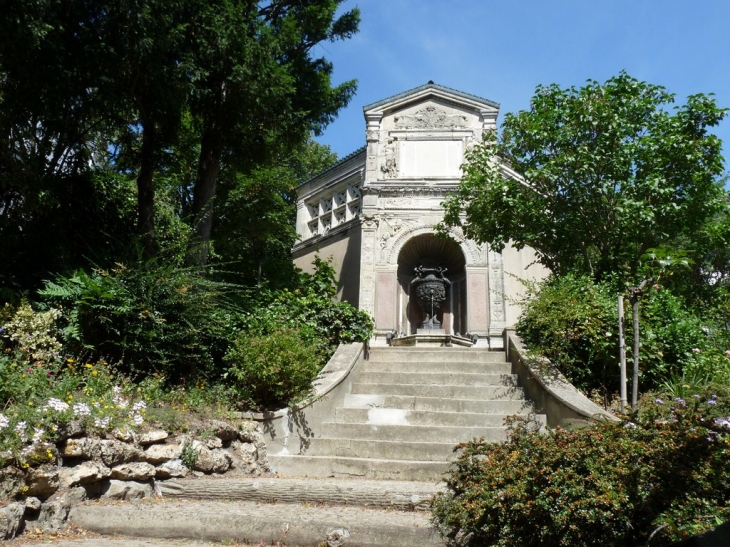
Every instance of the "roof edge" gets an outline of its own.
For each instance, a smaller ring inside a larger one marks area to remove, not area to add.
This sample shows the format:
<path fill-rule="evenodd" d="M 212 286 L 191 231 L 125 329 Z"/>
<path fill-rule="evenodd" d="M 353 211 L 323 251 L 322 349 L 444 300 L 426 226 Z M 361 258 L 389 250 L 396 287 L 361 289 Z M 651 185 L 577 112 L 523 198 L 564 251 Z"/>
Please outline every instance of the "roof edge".
<path fill-rule="evenodd" d="M 340 159 L 333 165 L 319 172 L 307 179 L 300 183 L 295 189 L 299 190 L 298 189 L 309 183 L 319 177 L 335 169 L 340 166 L 347 161 L 353 158 L 367 149 L 367 145 L 365 145 L 347 155 Z"/>
<path fill-rule="evenodd" d="M 368 111 L 398 99 L 406 97 L 428 89 L 432 89 L 456 95 L 466 99 L 479 101 L 495 108 L 499 108 L 500 104 L 494 101 L 475 95 L 467 93 L 431 82 L 408 90 L 378 101 L 367 105 L 363 106 L 363 111 Z"/>

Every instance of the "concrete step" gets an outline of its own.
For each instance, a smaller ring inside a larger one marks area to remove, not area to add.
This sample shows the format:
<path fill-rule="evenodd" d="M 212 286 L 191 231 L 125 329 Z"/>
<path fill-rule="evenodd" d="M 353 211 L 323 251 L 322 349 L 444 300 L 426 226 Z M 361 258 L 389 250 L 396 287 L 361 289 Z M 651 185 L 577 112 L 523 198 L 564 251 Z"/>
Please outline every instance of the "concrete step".
<path fill-rule="evenodd" d="M 443 546 L 443 542 L 431 526 L 429 513 L 419 511 L 399 511 L 353 507 L 340 507 L 258 503 L 254 502 L 188 501 L 167 502 L 163 500 L 154 503 L 77 505 L 72 509 L 69 519 L 73 526 L 101 534 L 117 534 L 136 537 L 215 541 L 224 544 L 239 542 L 249 545 L 298 545 L 302 547 L 317 547 L 321 545 L 346 545 L 350 547 L 381 547 L 387 545 L 410 547 Z"/>
<path fill-rule="evenodd" d="M 457 361 L 466 362 L 505 362 L 505 351 L 490 351 L 485 349 L 465 348 L 446 348 L 428 349 L 415 347 L 411 348 L 371 348 L 367 359 L 372 362 L 435 362 Z"/>
<path fill-rule="evenodd" d="M 437 397 L 426 397 L 372 394 L 346 394 L 343 407 L 364 409 L 377 408 L 394 408 L 415 411 L 460 412 L 486 414 L 501 414 L 508 415 L 534 412 L 534 407 L 531 401 L 520 399 L 487 400 L 483 399 L 460 399 Z"/>
<path fill-rule="evenodd" d="M 314 438 L 309 441 L 310 445 L 306 453 L 309 456 L 337 456 L 351 458 L 371 458 L 389 460 L 401 460 L 450 461 L 453 457 L 454 442 L 387 441 L 374 439 L 322 438 Z M 503 441 L 506 437 L 504 430 L 500 430 L 503 439 L 493 439 Z M 463 438 L 462 442 L 470 440 L 469 438 Z"/>
<path fill-rule="evenodd" d="M 324 478 L 303 480 L 299 478 L 291 478 L 272 476 L 263 477 L 214 477 L 201 480 L 196 478 L 188 479 L 176 479 L 156 482 L 163 498 L 175 498 L 222 501 L 235 500 L 254 501 L 268 503 L 313 503 L 410 510 L 428 511 L 430 501 L 435 494 L 444 489 L 443 485 L 425 483 L 421 481 L 390 480 L 384 483 L 378 480 Z"/>
<path fill-rule="evenodd" d="M 504 362 L 483 362 L 457 361 L 446 360 L 442 361 L 412 361 L 408 362 L 386 361 L 367 361 L 363 363 L 362 369 L 364 373 L 395 372 L 412 372 L 445 373 L 449 372 L 462 373 L 501 374 L 511 374 L 512 367 L 510 363 Z"/>
<path fill-rule="evenodd" d="M 407 410 L 398 408 L 347 408 L 341 407 L 336 409 L 335 421 L 344 424 L 360 424 L 381 425 L 397 423 L 410 425 L 427 426 L 488 427 L 499 427 L 503 425 L 505 416 L 509 414 L 517 414 L 521 412 L 503 413 L 479 413 Z M 544 418 L 544 415 L 538 415 L 537 419 Z M 528 413 L 522 411 L 523 415 Z"/>
<path fill-rule="evenodd" d="M 517 376 L 510 374 L 487 374 L 447 372 L 418 372 L 364 372 L 359 378 L 359 382 L 365 384 L 419 384 L 432 385 L 487 386 L 517 386 Z"/>
<path fill-rule="evenodd" d="M 324 422 L 321 431 L 322 439 L 341 439 L 360 440 L 408 442 L 429 443 L 435 440 L 441 443 L 447 443 L 452 446 L 471 439 L 483 437 L 486 441 L 502 441 L 507 439 L 502 424 L 492 427 L 484 426 L 476 427 L 443 425 L 439 426 L 413 425 L 397 425 L 391 424 L 383 425 Z"/>
<path fill-rule="evenodd" d="M 269 461 L 273 471 L 285 476 L 312 477 L 359 478 L 371 480 L 394 481 L 424 481 L 432 483 L 438 483 L 450 465 L 449 461 L 401 460 L 374 458 L 358 458 L 338 456 L 286 455 L 269 455 Z"/>
<path fill-rule="evenodd" d="M 524 398 L 524 393 L 522 388 L 511 386 L 475 386 L 453 385 L 405 384 L 364 383 L 359 382 L 352 385 L 352 394 L 397 395 L 401 396 L 434 397 L 462 399 L 493 400 L 504 399 L 511 400 Z"/>

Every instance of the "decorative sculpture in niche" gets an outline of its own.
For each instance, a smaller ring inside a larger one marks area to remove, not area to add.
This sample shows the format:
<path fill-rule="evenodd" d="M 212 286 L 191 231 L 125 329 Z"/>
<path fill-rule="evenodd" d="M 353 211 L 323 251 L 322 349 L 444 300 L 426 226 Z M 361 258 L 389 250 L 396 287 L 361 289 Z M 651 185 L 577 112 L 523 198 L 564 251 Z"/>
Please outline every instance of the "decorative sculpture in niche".
<path fill-rule="evenodd" d="M 426 313 L 426 318 L 420 327 L 424 329 L 440 329 L 442 324 L 437 320 L 437 315 L 441 310 L 441 308 L 446 299 L 446 290 L 452 284 L 445 276 L 447 268 L 440 266 L 437 268 L 424 268 L 420 263 L 414 270 L 416 277 L 412 280 L 411 285 L 415 292 L 417 298 L 422 309 Z"/>

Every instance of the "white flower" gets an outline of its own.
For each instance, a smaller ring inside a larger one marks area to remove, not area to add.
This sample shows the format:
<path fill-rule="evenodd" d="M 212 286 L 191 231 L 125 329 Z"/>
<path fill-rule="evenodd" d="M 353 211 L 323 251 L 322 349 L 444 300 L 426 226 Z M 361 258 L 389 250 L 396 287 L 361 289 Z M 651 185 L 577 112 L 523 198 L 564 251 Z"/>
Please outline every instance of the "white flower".
<path fill-rule="evenodd" d="M 68 404 L 56 398 L 49 398 L 48 402 L 43 408 L 44 411 L 47 411 L 49 408 L 54 410 L 57 412 L 63 412 L 69 408 Z"/>
<path fill-rule="evenodd" d="M 89 406 L 85 403 L 77 403 L 73 405 L 74 416 L 88 416 L 91 414 L 91 410 Z"/>
<path fill-rule="evenodd" d="M 101 428 L 104 429 L 108 427 L 110 422 L 110 417 L 106 416 L 108 417 L 102 418 L 95 418 L 94 423 L 95 427 Z"/>
<path fill-rule="evenodd" d="M 132 419 L 133 423 L 137 426 L 141 426 L 144 422 L 144 420 L 143 416 L 139 414 L 135 414 Z"/>
<path fill-rule="evenodd" d="M 132 412 L 135 413 L 146 409 L 147 407 L 146 403 L 142 401 L 139 401 L 132 406 Z"/>
<path fill-rule="evenodd" d="M 14 429 L 14 430 L 19 436 L 22 442 L 27 442 L 27 425 L 25 421 L 22 421 L 17 423 Z"/>
<path fill-rule="evenodd" d="M 9 419 L 4 415 L 0 414 L 0 430 L 5 429 L 9 424 Z"/>
<path fill-rule="evenodd" d="M 38 428 L 34 428 L 34 434 L 32 440 L 33 444 L 38 443 L 42 440 L 42 436 L 44 435 L 45 431 L 42 429 Z"/>

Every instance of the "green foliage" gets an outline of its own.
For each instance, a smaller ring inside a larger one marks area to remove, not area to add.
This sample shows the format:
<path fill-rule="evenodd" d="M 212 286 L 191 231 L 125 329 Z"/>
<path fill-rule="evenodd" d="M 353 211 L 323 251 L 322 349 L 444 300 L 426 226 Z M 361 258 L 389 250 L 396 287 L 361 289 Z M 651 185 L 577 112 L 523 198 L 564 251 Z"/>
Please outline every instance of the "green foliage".
<path fill-rule="evenodd" d="M 513 422 L 509 439 L 505 444 L 491 444 L 476 440 L 459 446 L 460 453 L 446 480 L 447 492 L 435 497 L 432 506 L 434 522 L 449 544 L 457 546 L 511 546 L 520 545 L 602 547 L 649 544 L 659 546 L 702 532 L 730 518 L 730 468 L 726 465 L 730 451 L 730 407 L 725 400 L 696 396 L 687 400 L 650 404 L 631 422 L 598 424 L 574 431 L 559 429 L 537 433 L 531 423 Z"/>
<path fill-rule="evenodd" d="M 726 116 L 710 96 L 690 95 L 686 104 L 669 110 L 675 98 L 663 88 L 635 80 L 623 72 L 601 84 L 591 80 L 582 88 L 561 89 L 558 85 L 538 86 L 529 111 L 506 115 L 500 140 L 492 133 L 468 154 L 459 191 L 445 202 L 445 224 L 463 226 L 466 236 L 501 250 L 509 240 L 518 248 L 529 246 L 537 251 L 538 261 L 560 276 L 572 271 L 599 279 L 609 274 L 630 280 L 636 273 L 641 256 L 648 250 L 695 231 L 721 209 L 725 193 L 719 180 L 724 168 L 718 138 L 707 131 Z"/>
<path fill-rule="evenodd" d="M 65 323 L 61 331 L 69 352 L 87 351 L 117 363 L 121 370 L 141 379 L 158 372 L 173 382 L 182 378 L 215 374 L 228 347 L 228 339 L 239 327 L 236 309 L 228 297 L 233 287 L 204 277 L 199 269 L 181 268 L 173 261 L 166 262 L 161 260 L 142 263 L 127 267 L 121 264 L 112 270 L 95 270 L 90 273 L 80 270 L 70 277 L 59 276 L 53 281 L 49 281 L 40 293 L 47 301 L 63 307 Z"/>
<path fill-rule="evenodd" d="M 283 329 L 264 335 L 240 334 L 236 339 L 232 348 L 225 358 L 230 365 L 227 378 L 233 381 L 233 389 L 246 407 L 251 406 L 262 409 L 277 409 L 298 401 L 310 392 L 312 383 L 321 368 L 321 359 L 322 347 L 315 342 L 306 341 L 296 329 Z"/>
<path fill-rule="evenodd" d="M 37 312 L 32 309 L 27 299 L 22 299 L 17 309 L 13 310 L 7 305 L 8 311 L 6 320 L 0 315 L 0 338 L 6 338 L 9 347 L 17 348 L 25 356 L 27 361 L 48 359 L 58 355 L 62 347 L 56 336 L 56 323 L 62 313 L 58 310 L 54 309 L 43 312 Z"/>
<path fill-rule="evenodd" d="M 299 288 L 293 291 L 287 289 L 262 295 L 269 302 L 248 315 L 244 318 L 247 331 L 253 334 L 269 334 L 283 327 L 298 329 L 302 337 L 311 343 L 321 344 L 332 352 L 340 343 L 364 342 L 370 338 L 374 327 L 373 319 L 365 312 L 355 308 L 347 302 L 335 302 L 336 288 L 334 277 L 334 270 L 328 262 L 316 256 L 314 263 L 315 269 L 314 274 L 302 274 Z"/>
<path fill-rule="evenodd" d="M 531 351 L 546 356 L 578 387 L 587 390 L 619 391 L 617 287 L 608 281 L 596 282 L 590 278 L 569 274 L 559 278 L 553 277 L 532 289 L 516 328 Z M 727 376 L 730 355 L 726 354 L 726 330 L 708 317 L 701 318 L 683 303 L 681 298 L 657 284 L 649 287 L 640 300 L 640 370 L 642 390 L 657 389 L 672 378 L 684 378 L 683 384 L 693 377 L 692 386 L 722 382 Z M 630 303 L 625 299 L 627 359 L 631 360 L 633 334 Z"/>

